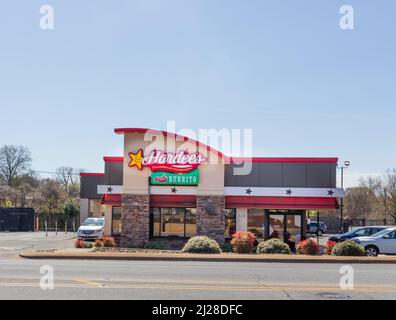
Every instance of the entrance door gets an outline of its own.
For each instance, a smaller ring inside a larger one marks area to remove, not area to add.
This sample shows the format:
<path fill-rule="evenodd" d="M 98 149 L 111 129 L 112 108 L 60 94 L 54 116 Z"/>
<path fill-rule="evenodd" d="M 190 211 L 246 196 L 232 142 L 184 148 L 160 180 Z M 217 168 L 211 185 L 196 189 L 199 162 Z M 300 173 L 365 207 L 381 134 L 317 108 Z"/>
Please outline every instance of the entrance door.
<path fill-rule="evenodd" d="M 302 234 L 302 223 L 303 215 L 304 211 L 291 211 L 287 210 L 283 211 L 271 210 L 266 210 L 266 216 L 267 224 L 270 228 L 267 228 L 268 232 L 266 236 L 268 238 L 278 238 L 285 242 L 291 241 L 292 242 L 297 243 L 301 240 Z"/>

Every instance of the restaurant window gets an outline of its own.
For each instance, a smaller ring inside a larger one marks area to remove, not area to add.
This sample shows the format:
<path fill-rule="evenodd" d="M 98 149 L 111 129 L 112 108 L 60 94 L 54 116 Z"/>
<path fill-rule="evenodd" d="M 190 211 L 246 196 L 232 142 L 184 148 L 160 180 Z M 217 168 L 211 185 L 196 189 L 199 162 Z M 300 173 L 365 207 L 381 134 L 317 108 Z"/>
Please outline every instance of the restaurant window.
<path fill-rule="evenodd" d="M 151 208 L 150 219 L 150 225 L 151 231 L 150 233 L 152 237 L 167 237 L 171 236 L 184 237 L 190 237 L 195 236 L 196 232 L 196 209 L 190 208 L 161 208 L 155 207 Z"/>
<path fill-rule="evenodd" d="M 120 235 L 121 233 L 121 207 L 112 207 L 112 235 Z"/>
<path fill-rule="evenodd" d="M 256 235 L 256 237 L 260 240 L 264 239 L 265 235 L 265 214 L 264 209 L 248 209 L 247 230 L 247 231 L 251 232 Z"/>
<path fill-rule="evenodd" d="M 186 217 L 185 232 L 185 236 L 187 237 L 191 237 L 196 235 L 196 209 L 186 208 Z"/>
<path fill-rule="evenodd" d="M 232 237 L 232 236 L 236 231 L 236 209 L 226 209 L 225 214 L 225 231 L 224 235 L 227 240 L 228 237 L 228 239 Z"/>

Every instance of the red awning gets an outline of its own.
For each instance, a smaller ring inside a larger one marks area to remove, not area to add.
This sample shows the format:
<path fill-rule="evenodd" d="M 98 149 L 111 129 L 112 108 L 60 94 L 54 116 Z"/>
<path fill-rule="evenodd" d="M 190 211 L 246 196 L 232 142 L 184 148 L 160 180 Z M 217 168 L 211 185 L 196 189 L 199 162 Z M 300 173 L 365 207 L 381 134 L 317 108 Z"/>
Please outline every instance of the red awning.
<path fill-rule="evenodd" d="M 102 199 L 101 204 L 106 205 L 115 205 L 120 206 L 121 204 L 121 195 L 119 194 L 104 194 L 102 197 Z"/>
<path fill-rule="evenodd" d="M 194 195 L 150 195 L 150 206 L 155 207 L 180 207 L 195 208 L 196 206 L 196 196 Z"/>
<path fill-rule="evenodd" d="M 277 209 L 335 209 L 339 208 L 337 198 L 327 197 L 277 197 L 255 196 L 226 196 L 225 199 L 226 208 L 254 208 Z M 185 207 L 196 208 L 196 195 L 150 195 L 150 206 L 157 207 Z M 102 204 L 107 205 L 121 205 L 121 194 L 104 194 L 102 197 Z"/>
<path fill-rule="evenodd" d="M 336 198 L 326 197 L 281 197 L 259 196 L 226 196 L 226 208 L 254 208 L 277 209 L 338 209 L 338 203 Z"/>

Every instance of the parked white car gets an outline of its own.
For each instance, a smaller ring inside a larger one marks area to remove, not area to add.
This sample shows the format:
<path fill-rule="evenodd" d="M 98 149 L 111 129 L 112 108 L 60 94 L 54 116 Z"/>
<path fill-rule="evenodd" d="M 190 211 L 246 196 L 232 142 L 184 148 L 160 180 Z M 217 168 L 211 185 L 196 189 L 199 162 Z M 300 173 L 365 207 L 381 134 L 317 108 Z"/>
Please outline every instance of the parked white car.
<path fill-rule="evenodd" d="M 362 237 L 358 237 L 351 239 L 360 245 L 365 248 L 366 255 L 371 256 L 377 256 L 379 253 L 384 254 L 396 254 L 396 227 L 391 227 L 393 228 L 388 228 L 372 235 L 373 236 Z"/>
<path fill-rule="evenodd" d="M 105 222 L 104 217 L 90 217 L 85 220 L 78 229 L 77 234 L 78 239 L 89 240 L 95 240 L 103 237 L 104 235 L 104 224 Z"/>

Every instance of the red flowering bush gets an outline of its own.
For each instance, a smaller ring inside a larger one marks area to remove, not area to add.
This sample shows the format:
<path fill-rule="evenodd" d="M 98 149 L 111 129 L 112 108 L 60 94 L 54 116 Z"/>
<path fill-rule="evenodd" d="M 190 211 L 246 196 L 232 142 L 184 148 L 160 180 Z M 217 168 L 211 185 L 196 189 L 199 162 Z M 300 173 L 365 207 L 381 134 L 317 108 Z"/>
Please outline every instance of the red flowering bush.
<path fill-rule="evenodd" d="M 253 233 L 249 232 L 241 231 L 239 231 L 233 234 L 231 242 L 230 242 L 232 246 L 234 251 L 238 253 L 251 253 L 253 250 L 254 246 L 256 242 L 256 237 Z"/>
<path fill-rule="evenodd" d="M 334 247 L 337 243 L 334 241 L 328 241 L 326 245 L 325 250 L 326 255 L 331 255 L 332 251 Z"/>
<path fill-rule="evenodd" d="M 313 255 L 318 255 L 319 253 L 320 248 L 317 242 L 311 239 L 307 239 L 309 240 L 304 240 L 299 242 L 297 246 L 297 252 L 298 254 Z"/>
<path fill-rule="evenodd" d="M 103 236 L 102 243 L 103 247 L 114 247 L 116 246 L 114 238 L 109 236 L 105 236 L 104 238 Z"/>
<path fill-rule="evenodd" d="M 103 247 L 103 243 L 102 239 L 97 239 L 96 241 L 95 239 L 94 246 L 95 247 Z"/>
<path fill-rule="evenodd" d="M 80 239 L 77 239 L 75 242 L 75 248 L 85 248 L 85 241 Z"/>

